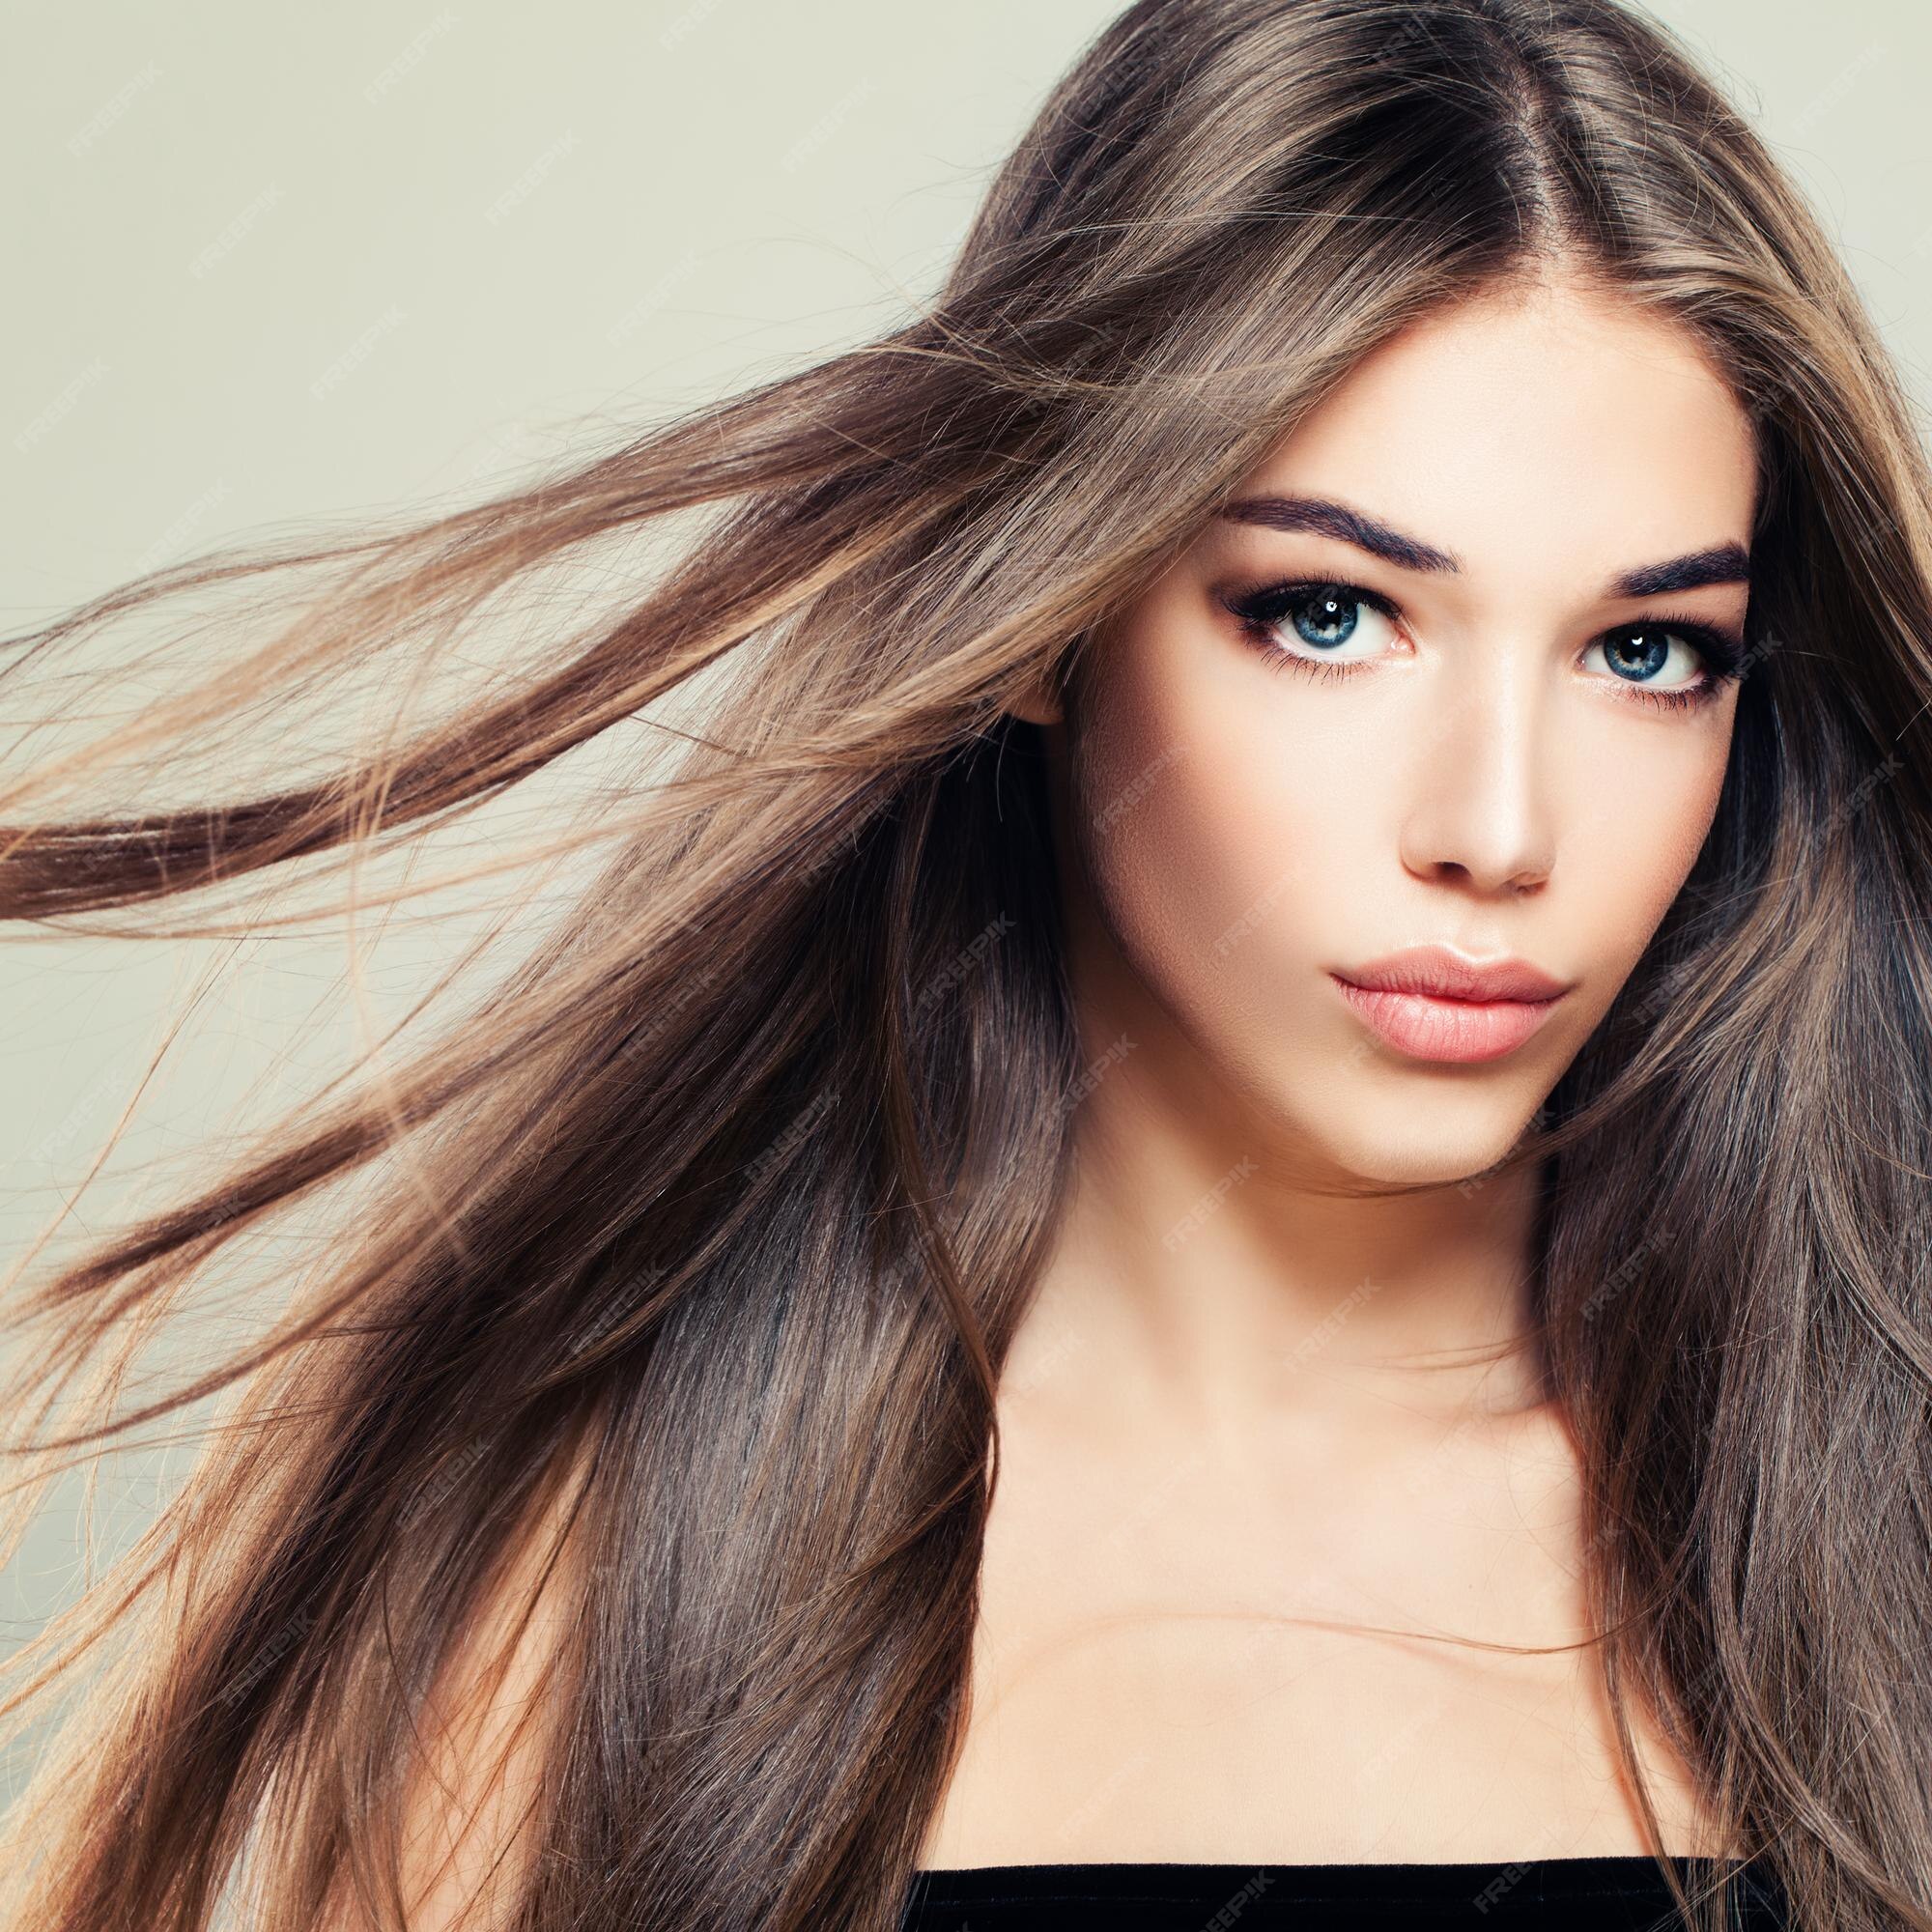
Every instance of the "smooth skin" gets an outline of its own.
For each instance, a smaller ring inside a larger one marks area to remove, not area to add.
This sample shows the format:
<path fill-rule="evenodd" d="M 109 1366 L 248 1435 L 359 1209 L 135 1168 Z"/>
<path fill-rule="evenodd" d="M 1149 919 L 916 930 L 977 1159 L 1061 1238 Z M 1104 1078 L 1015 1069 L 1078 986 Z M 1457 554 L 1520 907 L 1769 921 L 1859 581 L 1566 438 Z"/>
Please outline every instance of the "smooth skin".
<path fill-rule="evenodd" d="M 1709 830 L 1729 754 L 1737 684 L 1680 710 L 1634 695 L 1697 685 L 1704 657 L 1681 640 L 1636 684 L 1611 668 L 1605 634 L 1672 617 L 1737 632 L 1748 594 L 1742 581 L 1638 598 L 1607 591 L 1633 569 L 1749 542 L 1757 483 L 1749 423 L 1689 332 L 1567 272 L 1486 294 L 1411 327 L 1350 372 L 1237 493 L 1337 501 L 1460 566 L 1405 568 L 1336 535 L 1217 518 L 1083 660 L 1070 696 L 1042 692 L 1023 712 L 1048 727 L 1076 1009 L 1093 1090 L 1078 1118 L 1076 1180 L 1055 1252 L 1010 1352 L 999 1401 L 1003 1461 L 987 1536 L 968 1741 L 920 1859 L 927 1866 L 1070 1861 L 1501 1861 L 1646 1850 L 1587 1648 L 1531 1657 L 1282 1620 L 1302 1615 L 1527 1645 L 1572 1645 L 1585 1634 L 1576 1448 L 1521 1353 L 1492 1358 L 1524 1326 L 1535 1176 L 1471 1179 L 1510 1149 L 1623 984 L 1682 885 Z M 1327 972 L 1428 940 L 1529 960 L 1576 986 L 1539 1034 L 1503 1059 L 1459 1065 L 1406 1059 L 1368 1031 Z M 1346 645 L 1324 653 L 1283 620 L 1261 646 L 1220 600 L 1285 578 L 1375 589 L 1400 615 L 1361 609 Z M 1652 1726 L 1637 1722 L 1671 1853 L 1722 1851 Z M 1442 1181 L 1406 1202 L 1321 1194 L 1354 1177 Z M 1326 677 L 1272 662 L 1277 651 L 1352 662 Z"/>
<path fill-rule="evenodd" d="M 1511 1147 L 1636 962 L 1705 838 L 1728 756 L 1735 689 L 1682 712 L 1635 699 L 1592 641 L 1660 611 L 1736 628 L 1747 593 L 1735 582 L 1653 599 L 1606 598 L 1603 586 L 1630 568 L 1749 538 L 1756 478 L 1746 418 L 1690 337 L 1576 281 L 1485 296 L 1411 328 L 1363 362 L 1250 479 L 1242 495 L 1321 495 L 1455 557 L 1457 572 L 1400 570 L 1333 536 L 1218 520 L 1119 620 L 1084 668 L 1070 705 L 1045 692 L 1026 711 L 1048 729 L 1076 1011 L 1092 1079 L 1077 1123 L 1076 1179 L 1055 1250 L 1009 1356 L 998 1398 L 1003 1458 L 987 1536 L 967 1741 L 919 1860 L 930 1867 L 1046 1861 L 1504 1861 L 1645 1849 L 1584 1651 L 1527 1657 L 1287 1622 L 1297 1614 L 1537 1645 L 1582 1637 L 1575 1450 L 1519 1356 L 1483 1360 L 1522 1329 L 1532 1178 L 1470 1179 Z M 554 1673 L 571 1622 L 577 1562 L 554 1509 L 510 1558 L 421 1718 L 427 1750 L 405 1804 L 405 1889 L 416 1932 L 485 1923 L 527 1867 L 543 1742 L 566 1700 Z M 1523 956 L 1577 985 L 1538 1036 L 1504 1060 L 1452 1066 L 1401 1059 L 1368 1033 L 1325 973 L 1427 939 Z M 1284 577 L 1332 579 L 1384 593 L 1402 620 L 1362 615 L 1343 653 L 1365 668 L 1331 677 L 1275 668 L 1216 598 Z M 1680 1772 L 1648 1738 L 1667 1851 L 1719 1852 Z M 1319 1195 L 1353 1177 L 1441 1180 L 1406 1203 Z M 341 1894 L 326 1932 L 365 1932 L 367 1919 Z M 1674 647 L 1659 683 L 1685 683 L 1691 662 Z"/>

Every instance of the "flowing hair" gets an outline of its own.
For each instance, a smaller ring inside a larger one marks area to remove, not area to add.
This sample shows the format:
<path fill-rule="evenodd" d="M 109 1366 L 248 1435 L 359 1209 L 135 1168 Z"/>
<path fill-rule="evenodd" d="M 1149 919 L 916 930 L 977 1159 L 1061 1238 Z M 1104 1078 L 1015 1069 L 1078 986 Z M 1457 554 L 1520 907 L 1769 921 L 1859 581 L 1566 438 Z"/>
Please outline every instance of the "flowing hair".
<path fill-rule="evenodd" d="M 238 1901 L 249 1927 L 296 1932 L 351 1899 L 374 1923 L 404 1923 L 397 1858 L 421 1714 L 504 1577 L 564 1579 L 501 1923 L 527 1932 L 890 1932 L 962 1735 L 1000 1367 L 1052 1236 L 1080 1102 L 1103 1071 L 1078 1041 L 1064 971 L 1041 734 L 1010 708 L 1043 678 L 1072 689 L 1105 628 L 1334 383 L 1405 325 L 1493 285 L 1566 269 L 1691 330 L 1752 417 L 1761 455 L 1747 674 L 1714 828 L 1654 943 L 1513 1157 L 1542 1163 L 1536 1339 L 1584 1456 L 1589 1602 L 1621 1759 L 1641 1793 L 1628 1706 L 1656 1712 L 1734 1843 L 1766 1860 L 1807 1927 L 1932 1927 L 1932 799 L 1904 733 L 1932 703 L 1932 496 L 1900 384 L 1829 242 L 1764 146 L 1666 32 L 1605 0 L 1138 0 L 1093 42 L 994 178 L 939 294 L 880 338 L 673 418 L 491 501 L 317 543 L 236 548 L 150 574 L 4 645 L 12 713 L 56 683 L 112 696 L 120 670 L 81 657 L 113 620 L 234 586 L 263 592 L 244 655 L 209 671 L 194 629 L 153 660 L 162 682 L 124 722 L 0 775 L 0 912 L 54 932 L 265 932 L 296 895 L 416 849 L 596 738 L 645 753 L 566 837 L 597 867 L 525 959 L 430 1037 L 381 1051 L 176 1204 L 130 1216 L 18 1294 L 7 1410 L 21 1525 L 53 1476 L 198 1401 L 216 1412 L 196 1465 L 135 1545 L 12 1662 L 14 1723 L 61 1719 L 7 1826 L 5 1932 L 190 1932 Z M 320 1227 L 266 1336 L 154 1401 L 128 1404 L 110 1354 L 308 1211 Z M 680 541 L 589 625 L 557 619 L 433 716 L 425 699 L 497 600 L 619 539 L 677 527 Z M 358 679 L 391 697 L 381 738 L 228 796 L 246 753 L 303 736 Z M 1645 1791 L 1652 1853 L 1686 1899 Z"/>

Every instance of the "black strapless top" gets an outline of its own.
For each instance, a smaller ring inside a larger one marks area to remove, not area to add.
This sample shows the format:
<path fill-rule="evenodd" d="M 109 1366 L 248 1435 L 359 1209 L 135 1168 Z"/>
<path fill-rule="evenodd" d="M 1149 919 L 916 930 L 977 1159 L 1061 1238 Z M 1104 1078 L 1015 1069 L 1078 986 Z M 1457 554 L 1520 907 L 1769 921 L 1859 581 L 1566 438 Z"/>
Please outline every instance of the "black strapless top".
<path fill-rule="evenodd" d="M 1641 1855 L 1605 1855 L 1496 1862 L 1278 1864 L 1092 1862 L 921 1869 L 914 1874 L 900 1932 L 1395 1932 L 1394 1928 L 1482 1927 L 1549 1928 L 1549 1932 L 1675 1932 L 1686 1925 L 1654 1861 Z M 1785 1892 L 1764 1864 L 1734 1861 L 1729 1923 L 1741 1932 L 1794 1932 Z M 1676 1870 L 1693 1893 L 1721 1868 L 1714 1861 L 1679 1860 Z"/>

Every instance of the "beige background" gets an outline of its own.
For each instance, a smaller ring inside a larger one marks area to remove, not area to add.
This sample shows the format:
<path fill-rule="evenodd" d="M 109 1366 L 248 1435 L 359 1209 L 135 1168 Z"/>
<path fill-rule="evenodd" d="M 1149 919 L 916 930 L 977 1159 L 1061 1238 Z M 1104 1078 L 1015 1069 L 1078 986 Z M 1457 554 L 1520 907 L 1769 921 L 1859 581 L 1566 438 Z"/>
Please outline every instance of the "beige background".
<path fill-rule="evenodd" d="M 0 628 L 13 633 L 144 570 L 237 535 L 467 497 L 573 445 L 574 424 L 620 425 L 786 369 L 892 324 L 933 289 L 986 179 L 1052 81 L 1117 8 L 1092 0 L 981 0 L 954 9 L 908 0 L 639 0 L 639 4 L 251 6 L 236 0 L 95 8 L 14 0 L 5 96 L 8 353 L 0 368 Z M 1829 10 L 1763 7 L 1762 0 L 1672 0 L 1663 10 L 1798 173 L 1842 247 L 1918 398 L 1932 394 L 1932 160 L 1924 96 L 1932 20 L 1921 0 L 1844 0 Z M 64 940 L 0 950 L 0 1255 L 11 1263 L 60 1204 L 134 1088 L 175 999 L 208 959 L 196 947 Z M 128 1148 L 164 1160 L 237 1123 L 354 1037 L 337 995 L 342 940 L 319 936 L 244 953 L 203 1004 Z M 80 1489 L 69 1483 L 0 1581 L 0 1648 L 28 1631 L 81 1577 Z M 184 1457 L 162 1451 L 117 1462 L 95 1520 L 103 1554 L 129 1536 Z M 430 940 L 394 952 L 383 988 L 398 995 L 435 952 Z M 83 1223 L 98 1227 L 128 1184 L 115 1178 L 88 1195 Z"/>

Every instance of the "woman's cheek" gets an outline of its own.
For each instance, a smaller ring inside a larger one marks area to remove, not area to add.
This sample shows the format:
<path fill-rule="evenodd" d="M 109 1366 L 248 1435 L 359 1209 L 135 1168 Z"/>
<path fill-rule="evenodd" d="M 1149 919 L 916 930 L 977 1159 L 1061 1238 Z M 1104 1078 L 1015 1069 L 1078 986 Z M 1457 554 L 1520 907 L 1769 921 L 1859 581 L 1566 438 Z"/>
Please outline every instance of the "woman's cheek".
<path fill-rule="evenodd" d="M 1116 718 L 1088 767 L 1085 810 L 1092 880 L 1103 918 L 1124 956 L 1158 999 L 1189 1032 L 1209 1036 L 1219 1057 L 1266 1061 L 1296 1029 L 1320 985 L 1320 907 L 1345 889 L 1330 873 L 1347 841 L 1326 785 L 1306 764 L 1262 738 L 1252 716 L 1243 729 L 1228 729 L 1223 720 L 1156 712 Z"/>
<path fill-rule="evenodd" d="M 1601 1018 L 1645 952 L 1695 865 L 1719 801 L 1728 756 L 1728 722 L 1719 735 L 1708 734 L 1697 744 L 1657 736 L 1647 751 L 1634 757 L 1627 736 L 1595 738 L 1569 765 L 1559 870 L 1552 875 L 1546 929 L 1590 991 L 1585 1008 Z"/>

